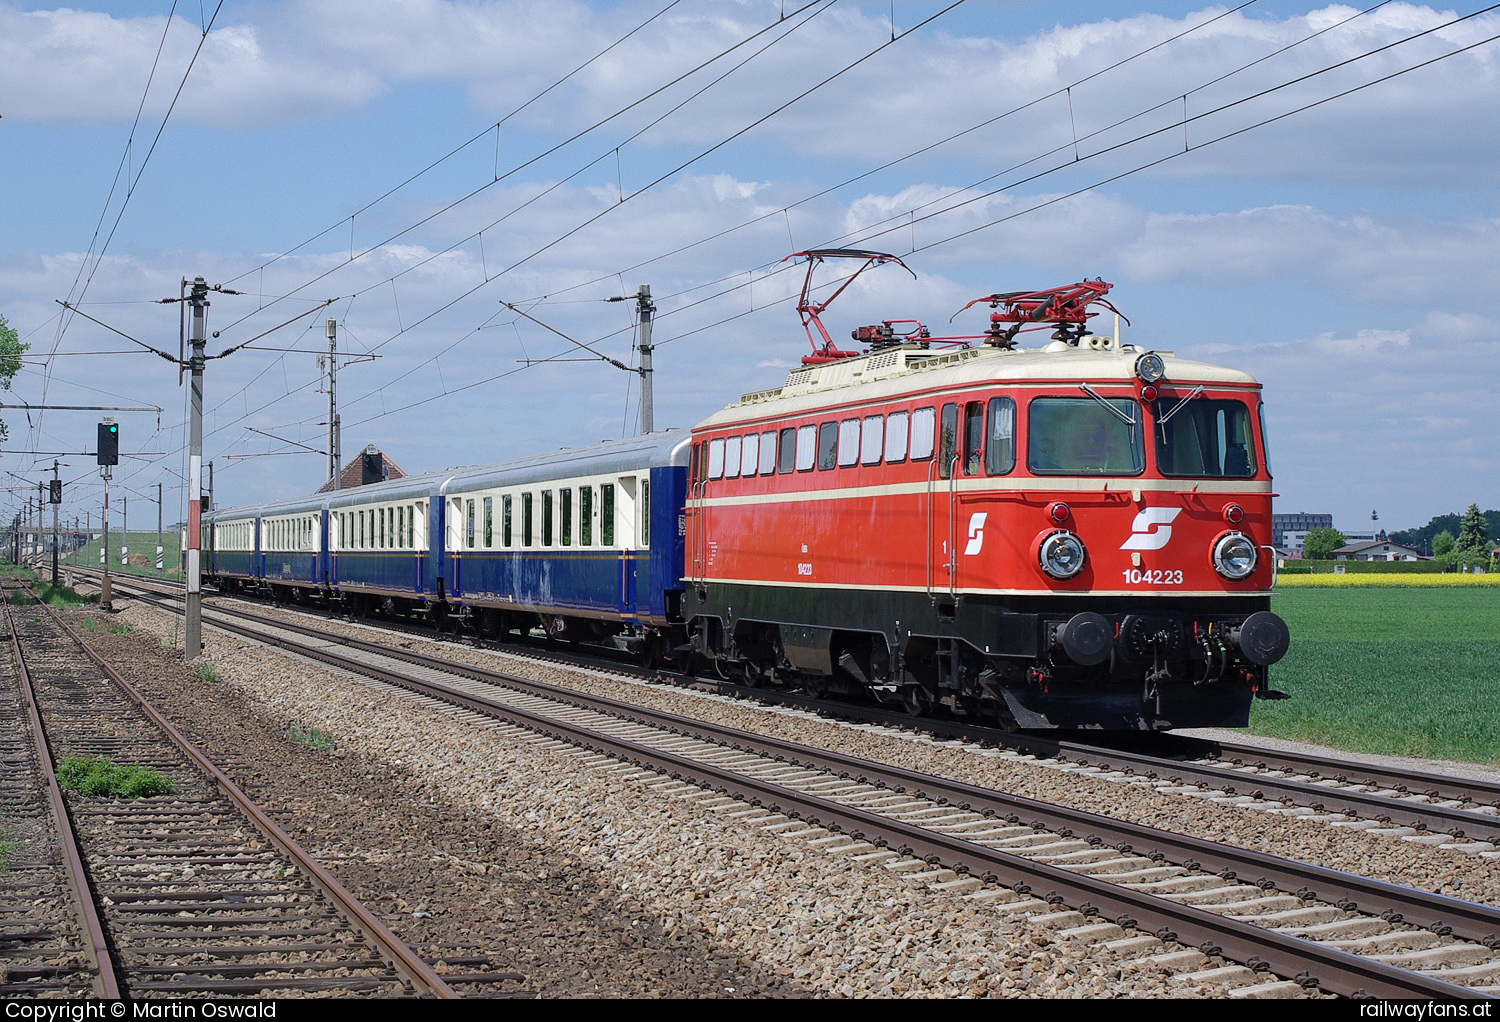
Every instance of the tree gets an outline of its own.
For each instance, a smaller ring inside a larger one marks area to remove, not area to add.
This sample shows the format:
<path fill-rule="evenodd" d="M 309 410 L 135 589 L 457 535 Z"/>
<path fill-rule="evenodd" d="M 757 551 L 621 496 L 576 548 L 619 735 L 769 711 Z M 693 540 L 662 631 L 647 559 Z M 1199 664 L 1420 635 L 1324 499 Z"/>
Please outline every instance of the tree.
<path fill-rule="evenodd" d="M 1440 558 L 1450 553 L 1454 548 L 1456 544 L 1453 534 L 1447 530 L 1443 530 L 1435 536 L 1432 542 L 1432 553 L 1435 558 Z"/>
<path fill-rule="evenodd" d="M 1309 531 L 1303 541 L 1303 556 L 1308 559 L 1323 560 L 1331 559 L 1332 551 L 1347 544 L 1347 538 L 1338 530 L 1330 528 L 1317 528 Z"/>
<path fill-rule="evenodd" d="M 17 332 L 10 327 L 4 316 L 0 314 L 0 389 L 10 391 L 12 380 L 21 367 L 20 356 L 30 347 L 20 342 Z M 0 443 L 8 439 L 8 430 L 3 421 L 0 421 Z"/>
<path fill-rule="evenodd" d="M 1490 549 L 1488 541 L 1487 523 L 1476 504 L 1471 504 L 1462 517 L 1459 534 L 1453 549 L 1453 556 L 1469 563 L 1488 563 L 1490 559 Z"/>

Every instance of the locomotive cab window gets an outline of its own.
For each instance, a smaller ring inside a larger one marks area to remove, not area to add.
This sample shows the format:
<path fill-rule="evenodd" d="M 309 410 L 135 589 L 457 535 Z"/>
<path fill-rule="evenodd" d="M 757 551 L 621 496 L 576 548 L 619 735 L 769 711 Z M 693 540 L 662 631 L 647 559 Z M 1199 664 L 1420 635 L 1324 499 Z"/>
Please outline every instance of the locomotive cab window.
<path fill-rule="evenodd" d="M 966 404 L 964 415 L 964 476 L 975 476 L 979 474 L 984 451 L 984 405 L 976 400 Z"/>
<path fill-rule="evenodd" d="M 1028 467 L 1033 473 L 1073 475 L 1135 475 L 1143 472 L 1144 464 L 1138 403 L 1132 400 L 1057 397 L 1035 399 L 1030 404 L 1028 414 Z"/>
<path fill-rule="evenodd" d="M 948 403 L 943 406 L 941 419 L 940 440 L 938 447 L 939 473 L 942 478 L 951 478 L 957 454 L 958 432 L 958 407 L 956 403 Z"/>
<path fill-rule="evenodd" d="M 1248 407 L 1238 400 L 1212 400 L 1200 397 L 1192 400 L 1169 398 L 1159 399 L 1154 406 L 1157 447 L 1157 467 L 1164 475 L 1219 478 L 1250 478 L 1256 474 L 1256 461 Z"/>
<path fill-rule="evenodd" d="M 1015 462 L 1015 402 L 1007 397 L 995 397 L 990 400 L 988 408 L 988 426 L 985 453 L 986 472 L 990 475 L 1003 475 L 1013 470 Z"/>

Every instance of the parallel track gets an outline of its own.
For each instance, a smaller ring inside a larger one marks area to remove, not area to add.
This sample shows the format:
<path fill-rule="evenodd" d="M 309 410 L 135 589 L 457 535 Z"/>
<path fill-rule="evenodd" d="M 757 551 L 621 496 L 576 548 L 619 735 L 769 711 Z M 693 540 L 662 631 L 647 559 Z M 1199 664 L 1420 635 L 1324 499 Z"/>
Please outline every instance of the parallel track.
<path fill-rule="evenodd" d="M 94 949 L 92 991 L 99 996 L 326 993 L 456 997 L 449 985 L 294 842 L 44 604 L 14 611 L 5 607 L 20 690 L 31 711 L 34 764 L 57 795 L 51 822 L 65 858 L 75 867 L 76 909 L 84 924 L 83 949 Z M 178 784 L 178 794 L 136 799 L 62 799 L 51 770 L 61 754 L 100 756 L 158 770 Z M 0 962 L 7 963 L 6 993 L 77 982 L 10 961 L 23 948 L 0 945 Z"/>

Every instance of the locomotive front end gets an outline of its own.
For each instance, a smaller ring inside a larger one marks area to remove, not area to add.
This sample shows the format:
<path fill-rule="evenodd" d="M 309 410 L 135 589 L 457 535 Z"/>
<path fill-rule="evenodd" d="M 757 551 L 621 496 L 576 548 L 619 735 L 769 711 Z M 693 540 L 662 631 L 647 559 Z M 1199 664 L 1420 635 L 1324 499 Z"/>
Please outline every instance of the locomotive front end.
<path fill-rule="evenodd" d="M 1268 609 L 1277 553 L 1271 545 L 1271 491 L 1258 383 L 1241 372 L 1113 345 L 1100 337 L 1098 346 L 1057 346 L 1029 386 L 1008 386 L 982 410 L 984 435 L 969 421 L 954 430 L 954 477 L 963 481 L 975 447 L 1011 443 L 1014 470 L 968 490 L 959 512 L 972 536 L 996 532 L 988 559 L 982 543 L 954 549 L 961 574 L 954 591 L 967 590 L 970 641 L 984 649 L 980 685 L 1021 727 L 1094 726 L 1152 729 L 1195 726 L 1245 726 L 1253 696 L 1270 694 L 1267 669 L 1288 651 L 1287 625 Z"/>

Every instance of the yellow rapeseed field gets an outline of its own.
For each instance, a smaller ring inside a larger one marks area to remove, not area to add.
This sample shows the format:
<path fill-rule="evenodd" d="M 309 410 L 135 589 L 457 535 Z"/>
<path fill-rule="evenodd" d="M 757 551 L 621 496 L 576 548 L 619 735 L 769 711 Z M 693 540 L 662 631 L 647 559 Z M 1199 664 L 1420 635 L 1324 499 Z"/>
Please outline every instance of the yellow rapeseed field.
<path fill-rule="evenodd" d="M 1276 588 L 1352 588 L 1375 587 L 1385 588 L 1402 587 L 1419 588 L 1500 586 L 1500 572 L 1477 574 L 1452 572 L 1435 574 L 1399 573 L 1351 573 L 1285 574 L 1278 576 Z"/>

